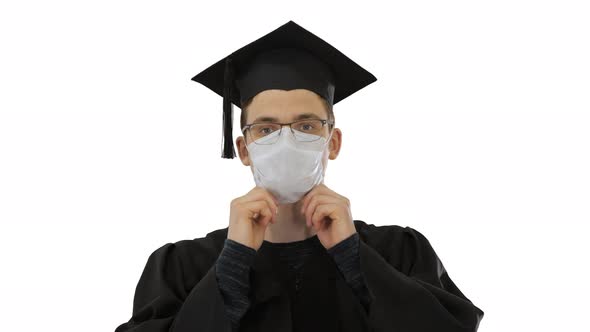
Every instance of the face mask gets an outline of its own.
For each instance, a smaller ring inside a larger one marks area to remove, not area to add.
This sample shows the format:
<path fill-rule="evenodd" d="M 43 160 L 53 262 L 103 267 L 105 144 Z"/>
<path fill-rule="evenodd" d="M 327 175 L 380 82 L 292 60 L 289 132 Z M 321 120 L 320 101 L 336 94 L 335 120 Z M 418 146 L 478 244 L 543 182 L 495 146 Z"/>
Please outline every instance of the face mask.
<path fill-rule="evenodd" d="M 297 141 L 289 129 L 285 129 L 274 144 L 257 144 L 276 139 L 278 131 L 259 139 L 257 143 L 251 142 L 247 147 L 252 165 L 252 171 L 256 185 L 267 189 L 278 200 L 280 204 L 297 202 L 317 184 L 323 183 L 325 173 L 324 169 L 329 153 L 328 144 L 331 134 L 327 139 L 323 137 L 311 142 L 305 140 L 315 140 L 318 136 L 294 130 L 295 134 L 302 141 Z"/>

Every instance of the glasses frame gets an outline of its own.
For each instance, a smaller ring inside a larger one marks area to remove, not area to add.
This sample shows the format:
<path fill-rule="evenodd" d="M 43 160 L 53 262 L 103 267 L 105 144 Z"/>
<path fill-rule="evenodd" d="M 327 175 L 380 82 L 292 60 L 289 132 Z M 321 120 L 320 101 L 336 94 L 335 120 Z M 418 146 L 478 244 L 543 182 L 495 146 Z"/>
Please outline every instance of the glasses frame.
<path fill-rule="evenodd" d="M 242 133 L 246 136 L 246 130 L 250 130 L 251 125 L 262 124 L 273 124 L 280 125 L 279 133 L 279 137 L 281 135 L 283 127 L 288 125 L 290 129 L 292 134 L 295 135 L 292 128 L 292 124 L 294 124 L 300 122 L 312 120 L 318 120 L 322 122 L 322 128 L 326 126 L 326 124 L 333 125 L 335 124 L 335 121 L 328 119 L 309 118 L 307 119 L 302 119 L 288 123 L 270 122 L 266 121 L 260 122 L 256 122 L 249 124 L 245 125 L 242 129 Z M 252 141 L 255 142 L 255 140 Z"/>

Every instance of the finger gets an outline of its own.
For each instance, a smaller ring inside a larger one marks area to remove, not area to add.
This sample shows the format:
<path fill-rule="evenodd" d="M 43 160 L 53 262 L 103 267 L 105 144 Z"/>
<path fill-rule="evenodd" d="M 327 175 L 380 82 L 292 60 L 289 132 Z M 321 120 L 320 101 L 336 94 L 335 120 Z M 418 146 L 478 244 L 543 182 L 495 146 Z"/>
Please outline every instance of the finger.
<path fill-rule="evenodd" d="M 259 223 L 260 224 L 265 227 L 268 226 L 268 225 L 271 221 L 272 223 L 273 217 L 274 219 L 273 212 L 267 207 L 262 210 L 262 218 L 258 221 Z"/>
<path fill-rule="evenodd" d="M 278 205 L 278 200 L 271 194 L 269 190 L 263 187 L 257 186 L 256 186 L 250 191 L 253 192 L 260 192 L 264 194 L 269 196 L 273 201 L 277 202 Z"/>
<path fill-rule="evenodd" d="M 247 209 L 249 217 L 256 222 L 266 225 L 268 221 L 273 219 L 274 217 L 273 213 L 265 200 L 256 201 L 243 203 L 242 203 L 245 209 Z"/>
<path fill-rule="evenodd" d="M 305 211 L 310 201 L 314 196 L 324 194 L 330 195 L 331 194 L 334 196 L 339 196 L 339 195 L 332 191 L 323 184 L 318 184 L 307 194 L 305 196 L 302 202 L 302 211 Z"/>
<path fill-rule="evenodd" d="M 238 198 L 238 202 L 243 203 L 254 201 L 263 200 L 267 201 L 268 204 L 272 211 L 278 211 L 278 200 L 269 192 L 265 189 L 261 187 L 256 187 L 245 195 Z"/>
<path fill-rule="evenodd" d="M 274 210 L 272 211 L 278 211 L 278 207 L 279 203 L 278 199 L 276 199 L 267 189 L 260 187 L 256 187 L 260 189 L 258 190 L 261 194 L 263 198 L 267 200 L 269 202 L 269 206 Z"/>
<path fill-rule="evenodd" d="M 257 216 L 254 222 L 260 225 L 266 227 L 271 221 L 272 223 L 274 219 L 274 215 L 273 213 L 266 203 L 267 202 L 260 201 L 264 204 L 262 209 L 255 213 Z"/>
<path fill-rule="evenodd" d="M 318 193 L 326 194 L 329 195 L 333 196 L 338 197 L 344 201 L 348 201 L 348 198 L 334 191 L 328 187 L 323 183 L 321 183 L 317 185 L 317 189 Z"/>
<path fill-rule="evenodd" d="M 309 201 L 315 194 L 318 190 L 319 187 L 316 185 L 306 194 L 305 195 L 302 201 L 302 203 L 301 212 L 304 213 L 307 207 Z"/>
<path fill-rule="evenodd" d="M 330 215 L 337 209 L 338 205 L 333 203 L 329 204 L 324 204 L 315 209 L 315 211 L 311 218 L 311 222 L 315 230 L 318 231 L 324 228 L 324 224 L 330 220 Z"/>
<path fill-rule="evenodd" d="M 311 217 L 313 214 L 318 205 L 322 204 L 335 203 L 339 203 L 339 199 L 336 197 L 328 195 L 318 194 L 311 199 L 306 208 L 306 210 L 304 210 L 304 214 L 306 218 L 306 224 L 311 227 Z"/>
<path fill-rule="evenodd" d="M 256 219 L 257 219 L 262 215 L 261 211 L 265 208 L 268 208 L 268 204 L 264 201 L 253 201 L 240 203 L 240 206 L 247 211 L 249 218 Z"/>

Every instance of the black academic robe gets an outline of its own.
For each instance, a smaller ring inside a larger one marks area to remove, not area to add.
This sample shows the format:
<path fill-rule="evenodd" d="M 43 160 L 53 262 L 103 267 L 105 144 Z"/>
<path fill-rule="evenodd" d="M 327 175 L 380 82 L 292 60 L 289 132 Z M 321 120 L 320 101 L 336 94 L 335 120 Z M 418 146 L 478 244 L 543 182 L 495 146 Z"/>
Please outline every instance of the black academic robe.
<path fill-rule="evenodd" d="M 298 291 L 293 286 L 293 277 L 273 262 L 272 254 L 262 246 L 258 252 L 250 273 L 252 304 L 240 322 L 240 331 L 276 332 L 299 331 L 394 331 L 398 332 L 413 331 L 476 331 L 485 313 L 472 303 L 453 282 L 427 239 L 419 232 L 411 228 L 394 225 L 377 226 L 358 220 L 353 220 L 360 239 L 360 263 L 371 301 L 367 312 L 339 271 L 336 264 L 325 250 L 306 261 Z M 214 264 L 223 247 L 228 227 L 208 233 L 205 237 L 165 244 L 150 255 L 136 287 L 131 320 L 117 327 L 115 332 L 198 332 L 202 331 L 231 332 L 231 327 L 217 283 Z"/>

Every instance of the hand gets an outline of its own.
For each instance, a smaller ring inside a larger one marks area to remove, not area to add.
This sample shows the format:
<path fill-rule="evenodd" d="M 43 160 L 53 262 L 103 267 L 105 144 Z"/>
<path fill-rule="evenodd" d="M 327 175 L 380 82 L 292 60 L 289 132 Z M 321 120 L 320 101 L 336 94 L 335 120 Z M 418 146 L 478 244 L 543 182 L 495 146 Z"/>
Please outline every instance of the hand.
<path fill-rule="evenodd" d="M 325 184 L 321 183 L 313 188 L 310 192 L 306 194 L 302 201 L 302 206 L 301 213 L 305 215 L 307 227 L 312 227 L 317 233 L 318 238 L 325 248 L 329 249 L 343 240 L 356 233 L 356 229 L 352 217 L 350 209 L 350 201 L 345 197 L 340 195 L 328 188 Z"/>
<path fill-rule="evenodd" d="M 227 238 L 233 240 L 256 250 L 260 248 L 263 242 L 266 228 L 270 222 L 276 223 L 276 216 L 278 209 L 278 202 L 271 193 L 262 187 L 256 186 L 245 195 L 232 200 L 230 206 L 230 219 Z"/>

